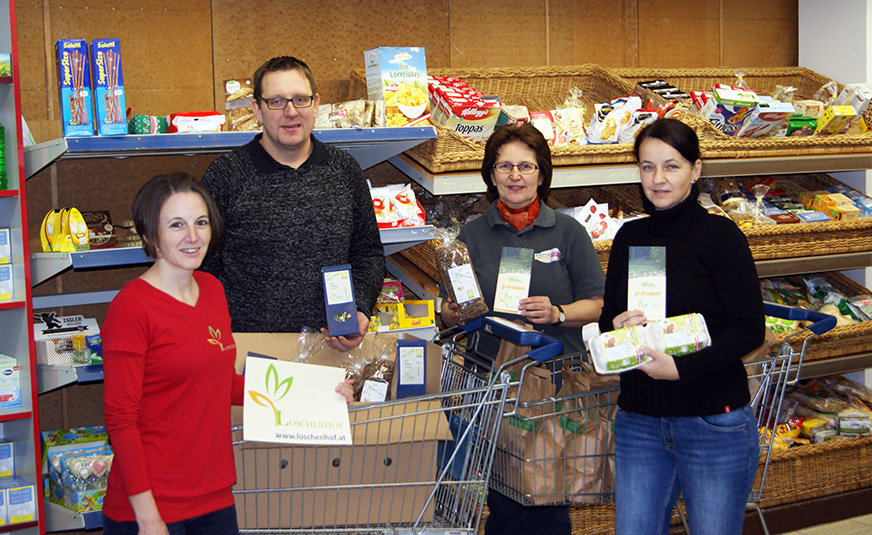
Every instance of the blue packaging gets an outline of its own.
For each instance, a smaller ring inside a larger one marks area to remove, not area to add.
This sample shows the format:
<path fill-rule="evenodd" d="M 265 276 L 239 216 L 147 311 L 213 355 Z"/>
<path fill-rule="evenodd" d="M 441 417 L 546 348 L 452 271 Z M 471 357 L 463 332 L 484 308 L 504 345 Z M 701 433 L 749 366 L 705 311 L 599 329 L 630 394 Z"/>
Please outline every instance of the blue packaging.
<path fill-rule="evenodd" d="M 93 76 L 93 89 L 97 131 L 97 135 L 123 135 L 129 131 L 126 116 L 124 85 L 121 64 L 120 43 L 119 39 L 95 39 L 91 44 L 91 56 Z"/>
<path fill-rule="evenodd" d="M 396 400 L 408 396 L 425 395 L 426 367 L 426 341 L 418 339 L 399 339 L 397 343 L 397 350 L 396 373 L 398 373 Z"/>
<path fill-rule="evenodd" d="M 94 131 L 91 89 L 91 80 L 89 64 L 89 50 L 86 42 L 82 39 L 62 40 L 57 41 L 57 54 L 59 71 L 60 95 L 60 105 L 62 120 L 62 130 L 65 137 L 94 135 Z"/>
<path fill-rule="evenodd" d="M 360 327 L 358 323 L 351 268 L 349 264 L 324 267 L 321 268 L 328 329 L 330 336 L 346 336 L 359 334 Z"/>

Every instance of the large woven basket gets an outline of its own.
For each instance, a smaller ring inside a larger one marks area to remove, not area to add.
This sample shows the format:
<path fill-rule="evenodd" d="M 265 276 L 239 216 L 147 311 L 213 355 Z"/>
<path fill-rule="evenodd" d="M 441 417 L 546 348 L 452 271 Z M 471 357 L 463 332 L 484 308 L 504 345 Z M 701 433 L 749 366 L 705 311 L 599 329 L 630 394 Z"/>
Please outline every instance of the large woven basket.
<path fill-rule="evenodd" d="M 796 502 L 818 497 L 831 495 L 872 486 L 872 437 L 829 440 L 823 443 L 796 447 L 772 454 L 767 472 L 759 505 L 765 508 L 781 504 Z M 762 463 L 755 482 L 756 489 L 762 472 Z"/>
<path fill-rule="evenodd" d="M 472 87 L 488 95 L 499 95 L 504 104 L 526 106 L 531 110 L 549 110 L 564 102 L 572 86 L 581 89 L 586 107 L 585 122 L 589 125 L 594 105 L 632 92 L 632 84 L 611 74 L 597 65 L 588 64 L 579 66 L 472 69 L 428 69 L 428 74 L 439 76 L 454 76 L 462 79 Z M 438 137 L 407 151 L 406 154 L 433 173 L 478 169 L 484 154 L 483 146 L 467 141 L 449 130 L 437 126 Z M 555 147 L 551 152 L 554 166 L 565 165 L 612 163 L 628 163 L 634 161 L 631 144 L 622 145 L 570 146 Z M 348 99 L 358 99 L 366 97 L 366 82 L 364 70 L 352 70 Z"/>
<path fill-rule="evenodd" d="M 847 347 L 853 353 L 859 353 L 872 351 L 872 321 L 841 326 L 837 326 L 822 335 L 813 337 L 808 343 L 804 357 L 804 362 L 819 360 L 834 357 L 845 356 Z M 838 272 L 829 272 L 818 274 L 809 274 L 823 276 L 837 290 L 847 297 L 851 297 L 859 295 L 872 295 L 872 292 Z M 790 339 L 789 343 L 796 352 L 801 351 L 803 342 L 811 335 L 807 332 Z M 788 335 L 784 334 L 779 334 L 773 347 L 778 348 Z"/>
<path fill-rule="evenodd" d="M 700 117 L 691 114 L 685 121 L 693 126 L 700 136 L 702 158 L 740 158 L 807 155 L 841 153 L 872 153 L 872 134 L 845 134 L 841 135 L 770 138 L 734 138 L 724 134 Z M 635 86 L 637 82 L 661 79 L 684 91 L 709 91 L 717 83 L 733 84 L 736 80 L 735 69 L 725 68 L 684 69 L 616 68 L 608 71 Z M 832 80 L 803 67 L 745 68 L 744 82 L 746 87 L 764 95 L 771 95 L 778 85 L 796 87 L 795 100 L 812 99 L 821 87 Z"/>

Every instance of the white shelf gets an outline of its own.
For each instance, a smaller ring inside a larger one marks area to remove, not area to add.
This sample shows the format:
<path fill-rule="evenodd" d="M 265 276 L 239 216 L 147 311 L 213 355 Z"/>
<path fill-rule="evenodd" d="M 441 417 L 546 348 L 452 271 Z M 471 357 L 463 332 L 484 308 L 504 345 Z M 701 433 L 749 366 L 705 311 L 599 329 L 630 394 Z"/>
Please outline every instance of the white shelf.
<path fill-rule="evenodd" d="M 91 511 L 82 513 L 78 513 L 54 503 L 44 500 L 45 524 L 45 531 L 50 532 L 80 530 L 90 530 L 102 528 L 103 516 L 101 511 Z"/>
<path fill-rule="evenodd" d="M 95 382 L 99 382 L 103 380 L 103 369 L 102 364 L 58 365 L 41 365 L 37 364 L 37 388 L 39 395 L 71 384 L 82 384 Z"/>
<path fill-rule="evenodd" d="M 227 152 L 247 143 L 259 132 L 208 132 L 204 133 L 184 133 L 137 135 L 71 137 L 52 140 L 24 148 L 25 174 L 28 179 L 42 169 L 55 161 L 68 159 L 108 157 L 121 158 L 140 156 L 181 154 L 186 155 Z M 431 126 L 355 129 L 335 129 L 313 130 L 315 137 L 321 141 L 335 146 L 348 152 L 357 159 L 362 168 L 366 169 L 436 136 L 435 128 Z"/>

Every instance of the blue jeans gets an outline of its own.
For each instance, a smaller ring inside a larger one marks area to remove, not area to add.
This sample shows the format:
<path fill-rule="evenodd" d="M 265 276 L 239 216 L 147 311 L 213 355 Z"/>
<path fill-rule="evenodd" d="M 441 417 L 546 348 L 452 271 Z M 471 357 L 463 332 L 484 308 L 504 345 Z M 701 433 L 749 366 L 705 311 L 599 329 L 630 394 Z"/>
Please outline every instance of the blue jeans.
<path fill-rule="evenodd" d="M 189 519 L 166 524 L 170 535 L 238 535 L 239 531 L 235 506 L 230 506 L 210 513 Z M 103 535 L 138 535 L 138 526 L 136 522 L 121 522 L 113 520 L 103 515 Z"/>
<path fill-rule="evenodd" d="M 691 535 L 741 535 L 745 509 L 759 460 L 758 434 L 753 413 L 748 406 L 726 413 L 703 417 L 685 417 L 663 418 L 649 417 L 618 409 L 615 422 L 616 504 L 616 535 L 664 535 L 668 533 L 672 512 L 679 495 L 683 494 Z"/>

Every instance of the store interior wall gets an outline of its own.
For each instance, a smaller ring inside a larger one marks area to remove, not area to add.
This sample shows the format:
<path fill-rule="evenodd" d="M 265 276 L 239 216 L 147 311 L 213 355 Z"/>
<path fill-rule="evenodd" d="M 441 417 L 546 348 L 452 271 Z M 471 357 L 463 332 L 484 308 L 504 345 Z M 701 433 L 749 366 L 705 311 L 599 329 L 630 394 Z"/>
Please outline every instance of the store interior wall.
<path fill-rule="evenodd" d="M 483 68 L 595 63 L 605 67 L 675 67 L 679 68 L 785 66 L 797 65 L 797 1 L 773 0 L 763 9 L 753 0 L 677 0 L 666 4 L 649 0 L 487 0 L 472 2 L 457 0 L 333 0 L 286 2 L 275 0 L 251 0 L 244 3 L 226 0 L 17 0 L 16 4 L 22 111 L 37 143 L 61 137 L 54 43 L 59 39 L 120 37 L 126 97 L 131 114 L 164 115 L 174 112 L 220 109 L 223 98 L 223 80 L 249 76 L 266 58 L 287 53 L 307 60 L 317 77 L 323 103 L 347 99 L 350 70 L 363 67 L 363 50 L 378 46 L 424 46 L 429 67 Z M 130 218 L 129 206 L 135 192 L 150 175 L 181 169 L 200 177 L 215 155 L 64 160 L 45 169 L 26 182 L 31 248 L 39 251 L 37 231 L 43 215 L 50 209 L 71 204 L 83 210 L 109 210 L 116 223 Z M 69 387 L 39 396 L 40 427 L 54 429 L 102 423 L 102 384 Z M 142 267 L 91 272 L 68 272 L 34 288 L 34 295 L 116 289 L 141 272 Z M 409 180 L 389 164 L 380 164 L 365 173 L 375 184 Z M 104 320 L 105 304 L 58 311 Z"/>
<path fill-rule="evenodd" d="M 872 0 L 798 0 L 798 21 L 799 39 L 798 44 L 799 64 L 832 79 L 845 83 L 872 82 Z M 838 180 L 854 188 L 868 193 L 872 191 L 872 170 L 858 170 L 831 174 Z M 872 267 L 842 272 L 865 288 L 872 282 Z M 872 386 L 872 369 L 846 374 L 852 380 Z M 821 18 L 820 12 L 825 7 L 829 16 Z"/>

